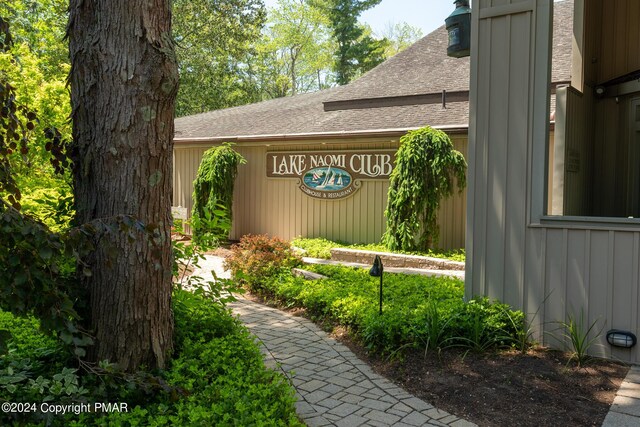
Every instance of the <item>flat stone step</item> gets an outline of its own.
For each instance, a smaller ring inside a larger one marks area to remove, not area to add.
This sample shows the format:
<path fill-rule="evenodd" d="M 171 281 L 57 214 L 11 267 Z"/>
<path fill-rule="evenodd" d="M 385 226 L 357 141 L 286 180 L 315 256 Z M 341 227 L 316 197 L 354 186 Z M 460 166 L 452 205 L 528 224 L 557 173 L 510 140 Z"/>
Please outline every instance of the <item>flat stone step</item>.
<path fill-rule="evenodd" d="M 291 270 L 294 275 L 298 277 L 302 277 L 308 280 L 318 280 L 327 279 L 327 276 L 325 276 L 321 274 L 309 271 L 299 268 L 294 268 Z"/>
<path fill-rule="evenodd" d="M 376 255 L 379 255 L 385 267 L 411 268 L 429 270 L 465 270 L 465 263 L 461 262 L 432 257 L 381 252 L 341 248 L 335 248 L 331 250 L 331 260 L 343 262 L 366 264 L 372 264 Z"/>

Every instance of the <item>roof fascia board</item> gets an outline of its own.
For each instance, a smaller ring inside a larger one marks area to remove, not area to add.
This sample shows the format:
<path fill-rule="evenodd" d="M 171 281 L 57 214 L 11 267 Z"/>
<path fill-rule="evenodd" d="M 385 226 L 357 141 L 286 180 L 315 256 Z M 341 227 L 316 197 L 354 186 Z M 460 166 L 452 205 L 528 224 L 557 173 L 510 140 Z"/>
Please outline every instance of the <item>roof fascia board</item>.
<path fill-rule="evenodd" d="M 338 132 L 289 134 L 263 135 L 230 136 L 214 137 L 194 137 L 174 138 L 174 143 L 178 145 L 193 144 L 206 144 L 228 142 L 246 145 L 253 143 L 259 143 L 256 145 L 262 145 L 269 144 L 273 142 L 293 144 L 303 142 L 318 143 L 318 140 L 326 140 L 336 144 L 336 140 L 354 139 L 389 138 L 397 138 L 403 135 L 409 131 L 418 129 L 421 127 L 413 127 L 411 128 L 356 131 Z M 466 133 L 468 130 L 468 124 L 455 125 L 437 126 L 435 128 L 453 134 Z"/>

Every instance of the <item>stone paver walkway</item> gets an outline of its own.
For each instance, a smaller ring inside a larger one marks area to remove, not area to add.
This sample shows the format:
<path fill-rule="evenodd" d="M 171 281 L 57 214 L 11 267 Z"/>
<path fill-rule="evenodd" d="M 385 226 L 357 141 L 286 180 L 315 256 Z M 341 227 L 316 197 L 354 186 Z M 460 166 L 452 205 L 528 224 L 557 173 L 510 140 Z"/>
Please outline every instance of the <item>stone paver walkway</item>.
<path fill-rule="evenodd" d="M 267 366 L 281 369 L 291 380 L 297 391 L 297 412 L 309 426 L 443 426 L 466 427 L 473 424 L 440 410 L 408 393 L 388 380 L 376 374 L 346 347 L 329 336 L 310 321 L 242 298 L 231 305 L 234 312 L 239 314 L 241 319 L 263 344 Z"/>
<path fill-rule="evenodd" d="M 616 397 L 603 423 L 603 427 L 635 427 L 640 426 L 640 366 L 632 366 L 629 371 L 624 381 L 621 385 Z"/>
<path fill-rule="evenodd" d="M 374 373 L 367 364 L 358 359 L 348 348 L 327 335 L 311 321 L 242 298 L 229 305 L 261 343 L 266 365 L 274 369 L 281 369 L 295 387 L 297 398 L 296 409 L 301 418 L 310 426 L 373 426 L 377 427 L 388 426 L 406 427 L 417 426 L 440 426 L 469 427 L 475 425 L 438 409 L 408 393 L 388 380 Z M 229 277 L 229 273 L 224 271 L 221 258 L 207 255 L 194 273 L 208 280 L 212 279 L 210 272 L 214 270 L 218 277 Z"/>
<path fill-rule="evenodd" d="M 298 401 L 296 405 L 298 414 L 310 426 L 441 426 L 468 427 L 474 424 L 437 409 L 376 374 L 347 348 L 329 336 L 310 321 L 245 299 L 241 299 L 230 305 L 261 343 L 267 366 L 276 369 L 281 369 L 290 379 L 296 390 Z M 603 427 L 640 427 L 640 366 L 632 366 L 615 399 L 603 423 Z M 229 272 L 225 271 L 221 257 L 207 256 L 194 273 L 208 280 L 212 279 L 210 271 L 214 270 L 219 278 L 230 278 Z M 402 271 L 417 274 L 431 274 L 423 271 Z"/>

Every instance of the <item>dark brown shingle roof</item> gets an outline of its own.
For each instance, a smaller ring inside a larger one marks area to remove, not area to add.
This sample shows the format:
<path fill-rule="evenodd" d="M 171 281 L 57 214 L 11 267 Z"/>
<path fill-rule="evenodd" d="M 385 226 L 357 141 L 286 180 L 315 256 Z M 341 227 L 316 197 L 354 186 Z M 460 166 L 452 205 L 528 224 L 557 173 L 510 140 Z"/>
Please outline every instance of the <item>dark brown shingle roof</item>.
<path fill-rule="evenodd" d="M 289 137 L 297 135 L 324 135 L 381 130 L 407 130 L 429 125 L 439 127 L 468 125 L 468 101 L 447 102 L 445 109 L 441 105 L 441 91 L 459 92 L 459 98 L 465 98 L 469 87 L 469 58 L 455 59 L 446 56 L 447 33 L 443 26 L 433 32 L 348 85 L 312 93 L 304 94 L 179 118 L 175 120 L 175 140 L 202 139 L 234 139 L 246 137 Z M 554 3 L 554 28 L 552 82 L 565 82 L 570 80 L 573 0 Z M 380 105 L 381 99 L 395 105 L 372 108 L 371 104 L 343 106 L 355 100 L 372 100 Z M 398 99 L 408 101 L 421 98 L 423 103 L 404 105 Z"/>

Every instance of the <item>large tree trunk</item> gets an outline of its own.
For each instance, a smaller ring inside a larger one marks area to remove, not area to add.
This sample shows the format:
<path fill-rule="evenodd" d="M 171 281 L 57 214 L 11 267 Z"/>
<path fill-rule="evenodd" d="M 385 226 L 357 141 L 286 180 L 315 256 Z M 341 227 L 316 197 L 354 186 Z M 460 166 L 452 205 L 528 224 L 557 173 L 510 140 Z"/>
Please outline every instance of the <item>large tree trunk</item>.
<path fill-rule="evenodd" d="M 170 31 L 170 0 L 71 0 L 68 32 L 72 68 L 70 77 L 73 112 L 73 146 L 75 195 L 78 223 L 85 223 L 99 219 L 101 223 L 114 224 L 113 230 L 95 235 L 96 249 L 86 260 L 90 268 L 83 279 L 88 291 L 90 312 L 87 321 L 95 335 L 95 345 L 89 349 L 88 358 L 93 361 L 108 360 L 132 371 L 142 364 L 152 367 L 163 366 L 172 349 L 173 323 L 171 308 L 171 275 L 170 210 L 172 194 L 172 150 L 174 105 L 178 82 L 178 75 Z M 119 219 L 127 215 L 135 217 L 147 226 L 148 232 L 139 232 Z"/>

